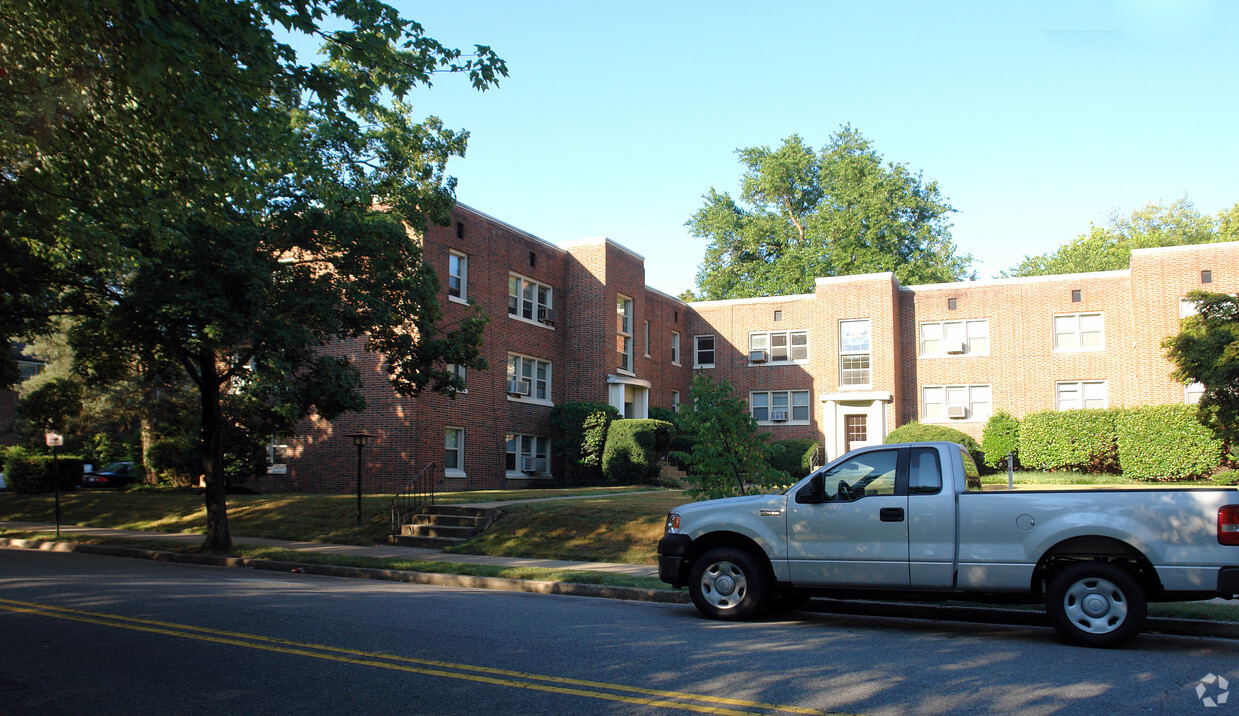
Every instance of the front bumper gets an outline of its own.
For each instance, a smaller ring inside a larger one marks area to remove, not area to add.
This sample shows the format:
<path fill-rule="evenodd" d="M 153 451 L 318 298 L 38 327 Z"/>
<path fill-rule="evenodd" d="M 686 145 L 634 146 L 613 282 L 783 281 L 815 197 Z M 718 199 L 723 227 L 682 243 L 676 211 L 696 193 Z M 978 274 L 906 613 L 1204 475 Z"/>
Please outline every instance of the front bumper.
<path fill-rule="evenodd" d="M 686 582 L 684 571 L 685 563 L 685 556 L 692 541 L 686 534 L 670 534 L 665 536 L 658 542 L 659 566 L 659 576 L 660 580 L 675 587 L 682 587 Z"/>

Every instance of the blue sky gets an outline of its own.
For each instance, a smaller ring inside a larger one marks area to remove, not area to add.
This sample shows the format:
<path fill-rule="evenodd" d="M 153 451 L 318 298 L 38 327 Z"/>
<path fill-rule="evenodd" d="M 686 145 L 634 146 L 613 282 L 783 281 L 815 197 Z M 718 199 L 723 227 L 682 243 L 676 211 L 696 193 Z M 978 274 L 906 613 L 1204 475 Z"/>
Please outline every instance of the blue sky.
<path fill-rule="evenodd" d="M 460 78 L 446 76 L 410 98 L 416 109 L 471 133 L 467 157 L 450 163 L 460 201 L 553 243 L 605 235 L 646 257 L 647 284 L 671 294 L 691 288 L 706 245 L 683 226 L 711 187 L 736 195 L 740 174 L 735 148 L 776 144 L 794 132 L 819 149 L 843 123 L 852 123 L 885 156 L 935 181 L 954 208 L 952 235 L 962 251 L 973 255 L 980 278 L 989 278 L 1028 255 L 1051 251 L 1117 211 L 1125 214 L 1149 201 L 1188 198 L 1209 215 L 1239 202 L 1239 2 L 1103 0 L 1088 2 L 774 2 L 504 2 L 476 0 L 424 3 L 395 1 L 404 15 L 423 23 L 429 35 L 450 46 L 489 45 L 508 62 L 511 75 L 495 90 L 477 94 Z"/>

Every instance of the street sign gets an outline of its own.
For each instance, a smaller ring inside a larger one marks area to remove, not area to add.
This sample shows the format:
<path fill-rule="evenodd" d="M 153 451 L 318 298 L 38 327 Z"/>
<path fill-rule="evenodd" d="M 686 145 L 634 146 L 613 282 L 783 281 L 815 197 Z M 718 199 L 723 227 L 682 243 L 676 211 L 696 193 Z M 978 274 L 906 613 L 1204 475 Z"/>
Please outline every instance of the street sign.
<path fill-rule="evenodd" d="M 45 439 L 47 447 L 58 447 L 63 446 L 63 436 L 58 433 L 50 431 L 45 432 Z"/>

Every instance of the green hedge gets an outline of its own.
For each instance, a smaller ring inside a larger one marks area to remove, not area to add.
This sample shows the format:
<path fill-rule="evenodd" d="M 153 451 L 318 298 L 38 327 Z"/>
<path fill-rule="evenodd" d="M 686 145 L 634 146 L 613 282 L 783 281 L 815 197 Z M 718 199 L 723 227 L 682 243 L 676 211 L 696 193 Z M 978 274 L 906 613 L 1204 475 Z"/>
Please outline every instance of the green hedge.
<path fill-rule="evenodd" d="M 1239 486 L 1239 470 L 1227 470 L 1213 475 L 1212 480 L 1215 484 L 1223 486 Z"/>
<path fill-rule="evenodd" d="M 1141 480 L 1178 480 L 1202 478 L 1211 474 L 1221 464 L 1223 444 L 1197 420 L 1195 406 L 1183 405 L 1159 405 L 1141 407 L 1120 411 L 1115 422 L 1115 438 L 1120 466 L 1125 476 Z"/>
<path fill-rule="evenodd" d="M 602 458 L 602 474 L 610 481 L 621 484 L 655 483 L 658 475 L 658 458 L 669 450 L 675 434 L 675 428 L 671 423 L 657 420 L 621 420 L 611 421 Z"/>
<path fill-rule="evenodd" d="M 1007 455 L 1012 454 L 1015 464 L 1019 464 L 1019 439 L 1020 421 L 1005 411 L 999 411 L 991 416 L 984 427 L 980 446 L 985 458 L 985 464 L 992 468 L 1004 470 L 1007 466 Z"/>
<path fill-rule="evenodd" d="M 901 426 L 888 434 L 883 443 L 889 444 L 937 441 L 947 441 L 961 444 L 973 457 L 979 466 L 984 461 L 980 446 L 974 438 L 956 429 L 945 426 L 923 424 L 916 421 L 912 421 Z"/>
<path fill-rule="evenodd" d="M 53 456 L 34 454 L 24 450 L 9 450 L 4 466 L 5 480 L 9 490 L 17 493 L 30 494 L 53 492 L 55 488 L 53 481 Z M 81 484 L 83 473 L 83 459 L 75 454 L 57 457 L 55 461 L 59 471 L 61 491 L 74 489 Z"/>
<path fill-rule="evenodd" d="M 796 480 L 808 475 L 812 460 L 820 444 L 817 440 L 805 439 L 785 439 L 771 442 L 771 444 L 782 448 L 770 458 L 771 467 L 786 473 Z"/>
<path fill-rule="evenodd" d="M 1036 470 L 1068 470 L 1084 472 L 1119 472 L 1119 463 L 1116 442 L 1115 424 L 1119 410 L 1078 410 L 1036 412 L 1024 416 L 1019 428 L 1019 452 L 1021 465 Z"/>

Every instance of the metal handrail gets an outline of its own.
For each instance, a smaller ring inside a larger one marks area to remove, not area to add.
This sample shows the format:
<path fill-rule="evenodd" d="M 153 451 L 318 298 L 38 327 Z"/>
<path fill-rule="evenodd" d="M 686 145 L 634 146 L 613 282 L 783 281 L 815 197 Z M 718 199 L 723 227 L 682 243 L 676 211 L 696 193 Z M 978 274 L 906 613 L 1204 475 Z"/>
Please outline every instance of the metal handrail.
<path fill-rule="evenodd" d="M 401 527 L 424 506 L 435 504 L 435 491 L 437 462 L 430 462 L 421 469 L 402 490 L 396 493 L 389 502 L 392 534 L 399 534 Z"/>

